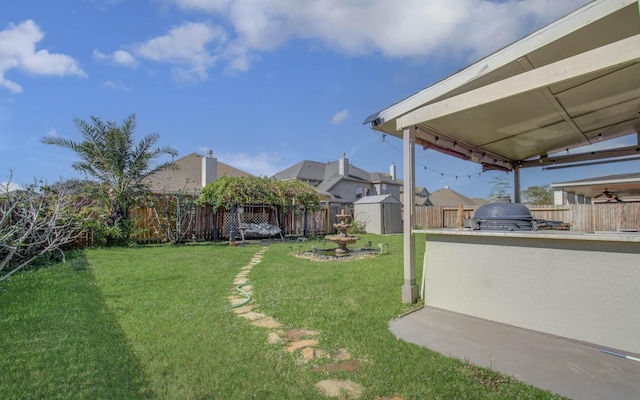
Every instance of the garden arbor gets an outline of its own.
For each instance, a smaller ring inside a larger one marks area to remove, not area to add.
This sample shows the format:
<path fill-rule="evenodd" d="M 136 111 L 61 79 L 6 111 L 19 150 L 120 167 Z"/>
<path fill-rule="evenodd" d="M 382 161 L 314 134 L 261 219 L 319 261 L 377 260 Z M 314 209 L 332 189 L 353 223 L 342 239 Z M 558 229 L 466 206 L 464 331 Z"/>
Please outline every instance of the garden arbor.
<path fill-rule="evenodd" d="M 210 205 L 216 213 L 223 209 L 229 210 L 231 223 L 229 241 L 235 242 L 235 215 L 238 207 L 248 205 L 265 205 L 278 207 L 283 212 L 291 210 L 314 211 L 320 208 L 319 197 L 315 189 L 307 183 L 297 180 L 280 181 L 265 177 L 238 177 L 224 176 L 204 186 L 197 202 L 201 205 Z"/>

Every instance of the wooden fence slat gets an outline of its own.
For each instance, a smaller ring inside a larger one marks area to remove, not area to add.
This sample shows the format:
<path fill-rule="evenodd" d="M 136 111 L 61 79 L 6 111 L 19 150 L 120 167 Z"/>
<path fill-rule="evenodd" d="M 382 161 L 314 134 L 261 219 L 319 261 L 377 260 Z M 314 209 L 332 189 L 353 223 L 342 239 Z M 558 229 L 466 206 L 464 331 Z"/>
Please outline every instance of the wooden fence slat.
<path fill-rule="evenodd" d="M 585 232 L 603 231 L 618 232 L 622 230 L 640 230 L 640 203 L 598 203 L 596 204 L 573 204 L 561 206 L 547 205 L 528 206 L 534 219 L 553 221 L 559 221 L 570 224 L 572 231 Z M 443 228 L 457 228 L 457 218 L 458 206 L 417 206 L 415 214 L 415 227 L 436 229 Z M 471 218 L 477 207 L 465 207 L 465 218 Z"/>

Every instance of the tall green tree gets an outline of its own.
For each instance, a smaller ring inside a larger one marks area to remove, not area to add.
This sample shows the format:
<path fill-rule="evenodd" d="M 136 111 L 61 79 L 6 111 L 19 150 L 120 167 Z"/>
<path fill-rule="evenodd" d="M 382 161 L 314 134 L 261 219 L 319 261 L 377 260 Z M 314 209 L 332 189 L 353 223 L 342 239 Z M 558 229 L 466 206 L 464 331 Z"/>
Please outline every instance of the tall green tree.
<path fill-rule="evenodd" d="M 531 186 L 526 189 L 522 192 L 522 197 L 524 202 L 527 203 L 539 205 L 549 205 L 554 204 L 554 196 L 553 191 L 549 185 L 543 185 L 541 186 Z"/>
<path fill-rule="evenodd" d="M 120 124 L 110 121 L 104 122 L 99 118 L 92 115 L 89 122 L 81 119 L 75 119 L 74 122 L 82 137 L 82 141 L 75 141 L 55 136 L 46 136 L 41 139 L 42 143 L 58 146 L 75 152 L 79 160 L 72 164 L 73 168 L 97 180 L 101 184 L 107 215 L 106 226 L 117 228 L 122 234 L 119 240 L 129 241 L 131 231 L 130 210 L 141 202 L 148 193 L 148 188 L 144 181 L 151 173 L 176 167 L 172 160 L 153 164 L 162 155 L 177 156 L 177 150 L 170 146 L 156 147 L 159 137 L 157 133 L 147 134 L 137 144 L 134 139 L 134 132 L 137 124 L 135 114 L 131 114 Z"/>

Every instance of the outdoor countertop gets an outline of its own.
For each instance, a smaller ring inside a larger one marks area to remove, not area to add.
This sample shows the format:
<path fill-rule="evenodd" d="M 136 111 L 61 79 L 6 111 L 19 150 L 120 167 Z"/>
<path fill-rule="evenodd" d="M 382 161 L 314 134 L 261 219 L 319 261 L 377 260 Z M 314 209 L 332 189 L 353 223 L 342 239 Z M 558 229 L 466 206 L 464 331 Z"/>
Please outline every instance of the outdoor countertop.
<path fill-rule="evenodd" d="M 429 235 L 473 236 L 492 237 L 510 237 L 540 239 L 551 239 L 572 240 L 591 241 L 624 242 L 640 243 L 640 232 L 595 232 L 595 233 L 554 230 L 524 231 L 501 231 L 479 230 L 450 228 L 448 229 L 421 229 L 413 230 L 414 233 L 425 233 Z"/>

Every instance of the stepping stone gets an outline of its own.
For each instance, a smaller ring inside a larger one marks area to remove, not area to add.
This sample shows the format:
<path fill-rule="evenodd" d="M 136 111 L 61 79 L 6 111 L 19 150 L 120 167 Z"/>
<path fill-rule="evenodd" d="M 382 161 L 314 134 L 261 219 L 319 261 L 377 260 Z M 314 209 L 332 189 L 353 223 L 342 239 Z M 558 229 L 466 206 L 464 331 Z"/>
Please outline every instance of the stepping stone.
<path fill-rule="evenodd" d="M 314 367 L 313 370 L 316 372 L 339 372 L 343 371 L 348 372 L 359 372 L 362 368 L 362 363 L 358 360 L 347 360 L 336 363 L 326 364 Z"/>
<path fill-rule="evenodd" d="M 259 319 L 252 322 L 252 325 L 265 328 L 273 329 L 281 326 L 283 325 L 274 319 L 275 318 L 269 317 L 265 317 L 260 319 Z"/>
<path fill-rule="evenodd" d="M 312 339 L 306 339 L 308 340 L 303 340 L 299 341 L 291 342 L 284 350 L 288 352 L 293 352 L 299 349 L 306 347 L 315 346 L 319 344 L 318 340 Z"/>
<path fill-rule="evenodd" d="M 317 332 L 315 331 L 302 328 L 303 329 L 297 329 L 291 330 L 286 333 L 286 337 L 289 339 L 298 339 L 302 337 L 311 336 L 316 336 Z"/>
<path fill-rule="evenodd" d="M 245 277 L 236 277 L 233 283 L 234 285 L 238 285 L 243 284 L 248 282 L 248 279 Z"/>
<path fill-rule="evenodd" d="M 238 298 L 230 300 L 231 305 L 233 306 L 238 305 L 246 301 L 246 298 Z"/>
<path fill-rule="evenodd" d="M 314 386 L 323 394 L 330 397 L 338 398 L 357 399 L 362 395 L 362 385 L 349 381 L 337 380 L 324 380 L 319 382 Z"/>
<path fill-rule="evenodd" d="M 239 314 L 239 316 L 250 320 L 253 321 L 266 317 L 264 314 L 252 311 L 252 312 L 245 313 L 243 314 Z"/>
<path fill-rule="evenodd" d="M 274 332 L 270 332 L 268 335 L 267 339 L 267 343 L 269 344 L 278 345 L 276 344 L 281 344 L 285 341 L 278 333 Z"/>
<path fill-rule="evenodd" d="M 251 304 L 247 304 L 247 305 L 232 309 L 232 311 L 236 314 L 244 314 L 252 311 L 253 309 L 253 305 Z"/>
<path fill-rule="evenodd" d="M 305 347 L 304 349 L 303 347 L 301 354 L 301 358 L 303 362 L 307 362 L 313 359 L 314 359 L 315 355 L 314 349 L 311 347 Z"/>
<path fill-rule="evenodd" d="M 332 354 L 331 358 L 338 360 L 347 360 L 351 359 L 351 355 L 348 353 L 346 349 L 342 348 L 340 349 L 339 349 Z"/>

